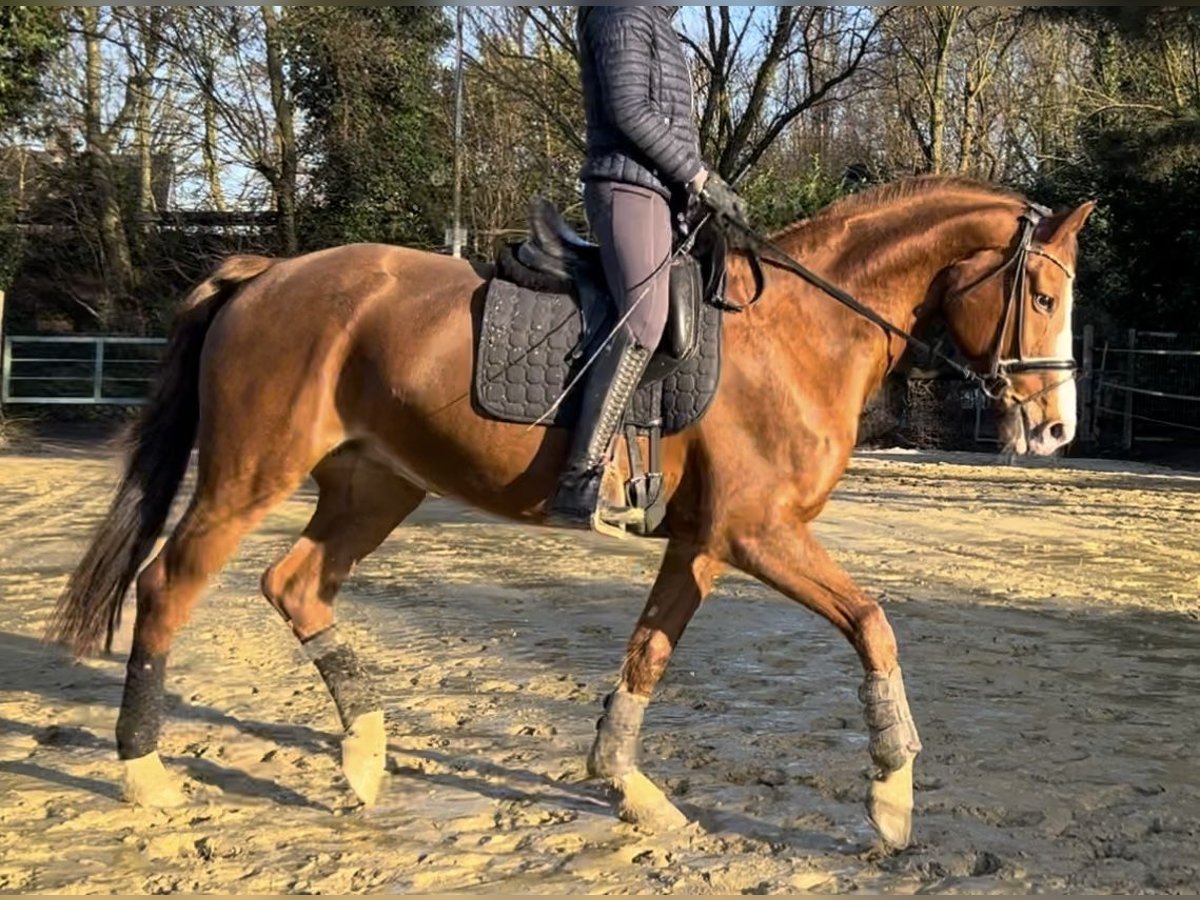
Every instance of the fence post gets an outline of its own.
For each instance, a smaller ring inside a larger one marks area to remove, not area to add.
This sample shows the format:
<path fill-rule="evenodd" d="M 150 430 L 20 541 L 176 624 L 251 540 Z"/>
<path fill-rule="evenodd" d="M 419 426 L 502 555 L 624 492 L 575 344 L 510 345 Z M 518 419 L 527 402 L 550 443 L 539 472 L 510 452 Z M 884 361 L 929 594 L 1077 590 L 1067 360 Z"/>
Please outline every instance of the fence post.
<path fill-rule="evenodd" d="M 97 338 L 95 346 L 95 355 L 94 359 L 95 369 L 93 383 L 93 399 L 97 404 L 102 399 L 103 387 L 104 338 Z"/>
<path fill-rule="evenodd" d="M 1128 338 L 1128 364 L 1126 368 L 1126 385 L 1124 411 L 1124 425 L 1122 445 L 1124 450 L 1131 451 L 1133 447 L 1133 402 L 1134 394 L 1132 389 L 1134 385 L 1135 368 L 1137 333 L 1135 329 L 1129 329 L 1127 334 Z"/>
<path fill-rule="evenodd" d="M 9 379 L 9 361 L 4 326 L 5 291 L 0 288 L 0 419 L 3 419 L 3 407 Z"/>
<path fill-rule="evenodd" d="M 1078 433 L 1084 446 L 1091 446 L 1094 442 L 1093 423 L 1094 387 L 1093 378 L 1094 326 L 1090 324 L 1084 326 L 1083 334 L 1080 389 L 1078 401 L 1079 409 L 1079 426 Z"/>

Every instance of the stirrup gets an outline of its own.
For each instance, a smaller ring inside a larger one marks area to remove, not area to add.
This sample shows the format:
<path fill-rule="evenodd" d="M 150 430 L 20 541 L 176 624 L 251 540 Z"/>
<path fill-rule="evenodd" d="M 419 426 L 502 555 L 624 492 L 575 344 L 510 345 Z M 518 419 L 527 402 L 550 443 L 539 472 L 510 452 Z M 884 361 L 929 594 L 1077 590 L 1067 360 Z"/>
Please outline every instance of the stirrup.
<path fill-rule="evenodd" d="M 598 533 L 622 539 L 630 537 L 632 526 L 645 526 L 645 510 L 634 507 L 609 507 L 602 502 L 593 515 L 591 521 L 592 529 Z"/>
<path fill-rule="evenodd" d="M 588 495 L 587 489 L 574 493 L 570 499 L 585 502 L 555 509 L 552 501 L 547 510 L 545 525 L 578 530 L 590 530 L 610 537 L 629 538 L 631 526 L 644 525 L 645 511 L 635 507 L 613 505 L 608 502 L 605 492 L 605 484 L 617 478 L 617 474 L 610 466 L 606 466 L 596 478 L 591 504 L 587 503 Z M 555 499 L 559 496 L 556 490 Z"/>

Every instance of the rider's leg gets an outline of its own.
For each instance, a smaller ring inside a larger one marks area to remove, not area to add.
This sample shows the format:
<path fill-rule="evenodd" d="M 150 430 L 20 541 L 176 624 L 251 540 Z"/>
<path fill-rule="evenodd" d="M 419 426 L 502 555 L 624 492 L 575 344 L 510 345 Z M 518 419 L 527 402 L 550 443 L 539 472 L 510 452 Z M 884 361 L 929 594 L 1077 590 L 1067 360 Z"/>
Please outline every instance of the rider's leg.
<path fill-rule="evenodd" d="M 625 324 L 626 332 L 639 346 L 654 351 L 661 340 L 668 314 L 669 284 L 669 260 L 672 234 L 669 203 L 663 196 L 647 188 L 613 182 L 590 183 L 585 189 L 585 201 L 589 218 L 600 244 L 606 279 L 621 317 L 628 315 Z"/>
<path fill-rule="evenodd" d="M 549 509 L 551 523 L 588 528 L 598 504 L 602 475 L 614 434 L 663 333 L 668 312 L 671 239 L 670 210 L 666 199 L 651 190 L 615 182 L 589 182 L 585 187 L 585 202 L 594 234 L 600 244 L 606 279 L 625 327 L 619 329 L 592 364 L 584 384 L 581 409 L 567 462 Z"/>

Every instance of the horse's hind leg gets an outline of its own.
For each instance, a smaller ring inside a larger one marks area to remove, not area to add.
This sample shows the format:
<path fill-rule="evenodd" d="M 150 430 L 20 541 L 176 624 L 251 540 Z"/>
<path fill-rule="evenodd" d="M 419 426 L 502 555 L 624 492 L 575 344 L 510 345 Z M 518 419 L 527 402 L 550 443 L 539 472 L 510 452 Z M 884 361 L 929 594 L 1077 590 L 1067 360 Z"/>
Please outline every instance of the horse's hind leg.
<path fill-rule="evenodd" d="M 913 763 L 922 746 L 906 699 L 895 636 L 879 603 L 865 594 L 813 538 L 806 525 L 767 517 L 752 534 L 740 535 L 732 543 L 732 563 L 827 619 L 838 628 L 856 650 L 866 675 L 860 691 L 870 738 L 869 751 L 879 773 L 872 782 L 867 805 L 872 823 L 888 845 L 901 848 L 908 844 L 911 832 Z"/>
<path fill-rule="evenodd" d="M 368 805 L 374 802 L 384 774 L 386 742 L 383 713 L 378 695 L 352 646 L 337 633 L 333 608 L 334 597 L 356 563 L 374 550 L 424 500 L 425 492 L 352 452 L 331 457 L 313 472 L 320 490 L 316 511 L 301 537 L 288 553 L 268 569 L 262 579 L 263 594 L 290 625 L 329 688 L 346 734 L 342 748 L 343 770 L 353 790 Z"/>
<path fill-rule="evenodd" d="M 125 762 L 125 793 L 128 800 L 140 805 L 167 806 L 181 802 L 183 797 L 167 778 L 157 752 L 163 714 L 166 661 L 176 632 L 186 623 L 209 578 L 221 568 L 235 550 L 241 538 L 255 526 L 270 508 L 290 494 L 300 482 L 304 473 L 279 470 L 268 479 L 220 478 L 202 470 L 194 499 L 164 546 L 137 578 L 137 612 L 120 713 L 116 730 L 119 757 Z"/>
<path fill-rule="evenodd" d="M 657 830 L 668 830 L 686 824 L 686 819 L 639 769 L 638 756 L 642 719 L 652 693 L 688 623 L 710 591 L 723 565 L 681 541 L 670 541 L 661 568 L 641 616 L 630 639 L 617 690 L 606 698 L 605 708 L 588 761 L 589 775 L 607 780 L 619 794 L 619 813 L 623 819 Z"/>

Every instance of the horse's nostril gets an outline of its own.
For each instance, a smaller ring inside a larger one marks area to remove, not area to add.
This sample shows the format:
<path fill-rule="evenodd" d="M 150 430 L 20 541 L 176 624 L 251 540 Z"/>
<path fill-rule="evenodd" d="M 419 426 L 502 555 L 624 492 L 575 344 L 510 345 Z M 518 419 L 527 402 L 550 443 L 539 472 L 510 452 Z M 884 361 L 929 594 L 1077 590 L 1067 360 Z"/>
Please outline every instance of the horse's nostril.
<path fill-rule="evenodd" d="M 1060 422 L 1055 422 L 1050 426 L 1049 431 L 1050 436 L 1056 441 L 1060 441 L 1064 440 L 1066 433 L 1065 426 Z"/>

